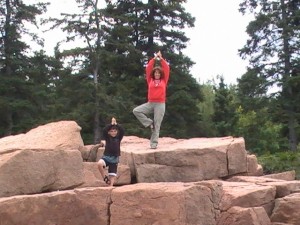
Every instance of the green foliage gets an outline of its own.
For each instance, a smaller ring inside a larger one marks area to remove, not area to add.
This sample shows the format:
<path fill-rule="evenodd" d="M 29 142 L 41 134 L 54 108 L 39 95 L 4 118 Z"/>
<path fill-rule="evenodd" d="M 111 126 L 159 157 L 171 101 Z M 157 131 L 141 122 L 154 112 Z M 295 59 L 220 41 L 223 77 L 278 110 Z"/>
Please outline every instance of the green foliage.
<path fill-rule="evenodd" d="M 235 122 L 235 108 L 233 98 L 234 100 L 233 94 L 224 82 L 224 78 L 221 76 L 217 76 L 220 80 L 218 86 L 215 86 L 214 89 L 215 92 L 214 107 L 213 122 L 215 123 L 217 134 L 217 136 L 228 136 L 233 134 Z"/>
<path fill-rule="evenodd" d="M 199 111 L 197 107 L 196 108 L 197 102 L 187 91 L 181 90 L 173 94 L 168 98 L 167 111 L 164 120 L 165 124 L 162 128 L 162 135 L 167 136 L 178 138 L 196 137 L 199 136 L 200 130 L 201 130 L 199 125 L 200 117 Z"/>
<path fill-rule="evenodd" d="M 266 152 L 276 152 L 288 148 L 288 143 L 287 139 L 283 133 L 287 126 L 283 122 L 283 115 L 279 100 L 276 95 L 267 92 L 267 81 L 265 77 L 259 75 L 256 69 L 250 69 L 238 80 L 237 97 L 237 110 L 239 118 L 236 128 L 236 135 L 241 136 L 245 138 L 247 148 L 251 151 L 259 154 L 263 154 Z"/>
<path fill-rule="evenodd" d="M 212 118 L 214 114 L 214 100 L 215 102 L 214 86 L 210 83 L 208 82 L 207 84 L 201 85 L 201 90 L 203 97 L 203 101 L 199 102 L 198 104 L 198 108 L 199 108 L 202 120 L 201 121 L 201 136 L 210 137 L 215 137 L 217 132 L 214 124 L 212 120 Z"/>
<path fill-rule="evenodd" d="M 62 75 L 61 87 L 57 87 L 57 102 L 63 102 L 58 105 L 65 114 L 60 114 L 80 122 L 84 136 L 89 137 L 91 132 L 97 137 L 97 128 L 103 125 L 109 116 L 115 115 L 121 123 L 126 124 L 126 133 L 135 135 L 150 136 L 135 124 L 139 124 L 132 114 L 132 110 L 135 106 L 145 102 L 147 94 L 147 87 L 144 77 L 144 64 L 152 57 L 154 52 L 161 50 L 165 58 L 172 62 L 170 84 L 168 92 L 168 106 L 172 111 L 165 118 L 167 130 L 162 130 L 162 134 L 169 135 L 176 128 L 170 125 L 174 123 L 179 133 L 174 135 L 187 136 L 191 133 L 195 136 L 200 127 L 195 127 L 199 121 L 197 105 L 199 97 L 199 85 L 190 75 L 188 70 L 192 63 L 189 58 L 174 52 L 181 52 L 185 47 L 188 39 L 182 31 L 185 26 L 193 27 L 195 19 L 180 5 L 185 1 L 169 1 L 171 2 L 150 1 L 146 3 L 138 0 L 133 3 L 126 1 L 120 1 L 113 4 L 107 0 L 107 7 L 102 9 L 91 1 L 76 1 L 82 9 L 81 13 L 71 15 L 65 14 L 60 18 L 51 18 L 45 21 L 53 22 L 53 27 L 60 27 L 68 33 L 66 41 L 73 41 L 80 37 L 85 40 L 82 47 L 75 47 L 61 53 L 61 57 L 67 60 L 74 76 L 84 77 L 90 74 L 94 77 L 80 84 L 72 83 L 80 81 L 76 79 L 72 80 Z M 172 99 L 180 100 L 183 104 L 180 108 L 172 105 L 176 103 Z M 181 117 L 185 119 L 184 123 L 178 123 Z M 173 117 L 173 113 L 181 116 Z M 184 107 L 189 109 L 182 112 Z M 59 91 L 62 86 L 63 91 Z"/>
<path fill-rule="evenodd" d="M 240 11 L 244 14 L 249 12 L 255 15 L 255 19 L 247 25 L 247 31 L 249 38 L 245 46 L 240 51 L 240 55 L 244 58 L 249 58 L 250 64 L 248 68 L 252 74 L 247 78 L 256 78 L 255 83 L 259 84 L 259 88 L 255 88 L 256 90 L 271 89 L 277 96 L 277 103 L 280 107 L 279 108 L 281 123 L 285 124 L 287 129 L 284 135 L 289 139 L 289 146 L 290 150 L 295 151 L 299 142 L 299 131 L 297 130 L 299 126 L 299 108 L 296 104 L 300 101 L 298 92 L 299 88 L 299 84 L 295 84 L 292 80 L 298 80 L 300 75 L 299 70 L 299 54 L 298 50 L 300 45 L 299 30 L 299 15 L 300 9 L 298 1 L 279 1 L 275 3 L 273 1 L 257 0 L 251 1 L 245 0 L 240 3 Z M 274 89 L 275 84 L 278 88 Z"/>
<path fill-rule="evenodd" d="M 249 111 L 264 107 L 269 101 L 267 93 L 267 81 L 265 77 L 260 76 L 258 72 L 255 70 L 248 70 L 246 73 L 241 76 L 242 77 L 238 79 L 237 91 L 238 105 L 241 105 L 244 111 Z"/>
<path fill-rule="evenodd" d="M 3 22 L 0 28 L 6 36 L 0 36 L 0 136 L 24 132 L 38 125 L 53 121 L 66 120 L 75 120 L 82 128 L 81 134 L 86 144 L 95 143 L 102 128 L 114 116 L 126 129 L 126 135 L 135 135 L 148 138 L 151 131 L 141 126 L 131 112 L 134 107 L 147 101 L 147 86 L 144 74 L 144 64 L 160 49 L 172 68 L 167 93 L 166 111 L 161 130 L 161 136 L 180 138 L 225 136 L 229 135 L 245 137 L 247 149 L 260 155 L 269 152 L 273 153 L 288 148 L 287 138 L 289 130 L 288 115 L 285 110 L 290 109 L 295 119 L 293 125 L 298 136 L 300 132 L 298 123 L 300 119 L 299 106 L 299 61 L 296 57 L 291 60 L 292 74 L 278 85 L 289 88 L 291 95 L 269 95 L 266 88 L 281 80 L 276 65 L 261 66 L 260 61 L 263 57 L 263 53 L 270 53 L 273 49 L 266 46 L 266 52 L 256 52 L 255 46 L 260 44 L 259 30 L 266 24 L 271 22 L 267 16 L 260 16 L 256 22 L 249 25 L 248 30 L 254 39 L 241 51 L 242 55 L 262 53 L 260 57 L 252 59 L 252 68 L 239 79 L 238 87 L 225 85 L 223 77 L 218 75 L 219 83 L 200 86 L 190 74 L 190 68 L 194 64 L 189 57 L 182 54 L 188 40 L 181 28 L 194 26 L 194 19 L 181 5 L 184 1 L 134 1 L 120 1 L 112 4 L 107 1 L 107 8 L 101 9 L 91 1 L 76 1 L 83 8 L 81 13 L 50 20 L 67 32 L 66 41 L 70 42 L 79 37 L 84 39 L 81 46 L 74 45 L 72 49 L 60 52 L 57 45 L 54 57 L 47 57 L 44 52 L 36 52 L 30 55 L 26 54 L 29 45 L 21 40 L 26 31 L 21 24 L 26 21 L 36 24 L 34 15 L 42 13 L 44 9 L 41 5 L 27 8 L 23 3 L 10 5 L 12 1 L 5 1 L 13 8 L 11 17 L 0 17 Z M 6 18 L 18 21 L 18 23 L 10 23 Z M 4 8 L 8 6 L 4 2 L 0 5 Z M 21 17 L 15 18 L 19 12 Z M 4 27 L 6 21 L 9 26 Z M 31 36 L 36 40 L 37 36 Z"/>
<path fill-rule="evenodd" d="M 268 112 L 266 107 L 256 112 L 255 111 L 243 112 L 243 110 L 240 106 L 237 111 L 238 115 L 238 119 L 236 129 L 237 136 L 241 136 L 245 138 L 246 148 L 250 151 L 259 154 L 263 154 L 266 152 L 270 152 L 274 153 L 280 150 L 281 142 L 283 142 L 280 133 L 282 126 L 281 124 L 276 124 L 269 120 Z"/>
<path fill-rule="evenodd" d="M 264 172 L 267 174 L 277 173 L 282 172 L 293 170 L 297 171 L 296 172 L 296 179 L 299 180 L 300 178 L 300 153 L 298 152 L 293 152 L 288 151 L 284 152 L 279 152 L 271 154 L 265 154 L 258 157 L 258 161 L 263 167 Z M 298 151 L 300 150 L 298 146 Z"/>
<path fill-rule="evenodd" d="M 28 29 L 28 24 L 36 25 L 36 16 L 42 14 L 45 10 L 45 4 L 37 4 L 27 5 L 22 2 L 24 1 L 15 1 L 9 0 L 0 2 L 1 13 L 0 18 L 0 91 L 0 137 L 26 131 L 30 127 L 38 123 L 39 122 L 40 104 L 41 97 L 45 94 L 38 80 L 34 81 L 34 73 L 35 71 L 32 65 L 35 59 L 29 58 L 25 51 L 29 51 L 29 46 L 20 38 L 22 37 L 29 36 L 39 44 L 41 43 L 41 40 L 33 33 Z M 45 73 L 40 76 L 43 77 Z"/>

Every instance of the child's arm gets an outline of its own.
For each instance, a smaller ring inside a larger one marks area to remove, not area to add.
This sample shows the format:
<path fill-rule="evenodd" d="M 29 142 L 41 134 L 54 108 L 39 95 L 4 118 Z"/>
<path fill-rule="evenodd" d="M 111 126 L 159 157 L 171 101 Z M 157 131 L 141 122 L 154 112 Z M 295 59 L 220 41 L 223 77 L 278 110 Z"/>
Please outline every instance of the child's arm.
<path fill-rule="evenodd" d="M 103 137 L 106 138 L 108 137 L 108 133 L 111 128 L 113 125 L 117 125 L 116 119 L 113 117 L 112 116 L 111 123 L 112 124 L 107 124 L 103 130 Z"/>
<path fill-rule="evenodd" d="M 102 134 L 103 138 L 104 139 L 106 140 L 108 137 L 108 132 L 110 129 L 112 125 L 113 124 L 108 124 L 104 127 L 103 132 L 103 136 Z"/>
<path fill-rule="evenodd" d="M 119 125 L 114 117 L 112 119 L 112 125 L 116 125 L 118 129 L 118 134 L 120 141 L 121 141 L 124 135 L 124 128 L 120 125 Z"/>
<path fill-rule="evenodd" d="M 121 125 L 117 124 L 118 130 L 119 133 L 118 133 L 120 141 L 123 139 L 124 135 L 125 132 L 123 127 Z"/>

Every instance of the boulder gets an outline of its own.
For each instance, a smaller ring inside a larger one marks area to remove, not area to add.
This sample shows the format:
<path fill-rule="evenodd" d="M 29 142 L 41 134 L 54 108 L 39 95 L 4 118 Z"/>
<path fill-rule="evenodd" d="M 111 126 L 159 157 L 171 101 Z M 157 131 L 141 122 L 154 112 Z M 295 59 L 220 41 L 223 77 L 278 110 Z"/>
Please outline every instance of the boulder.
<path fill-rule="evenodd" d="M 84 173 L 84 180 L 82 184 L 78 187 L 94 187 L 107 186 L 107 185 L 103 180 L 102 176 L 101 176 L 97 166 L 97 162 L 85 162 L 83 163 Z M 117 186 L 123 185 L 127 185 L 131 183 L 131 177 L 130 170 L 129 166 L 120 164 L 118 167 L 117 178 L 114 185 Z"/>
<path fill-rule="evenodd" d="M 27 133 L 0 139 L 0 224 L 11 225 L 39 224 L 52 225 L 56 224 L 73 225 L 81 224 L 122 225 L 141 224 L 166 225 L 299 225 L 300 219 L 298 215 L 300 187 L 300 181 L 295 180 L 295 173 L 291 171 L 284 173 L 263 176 L 262 166 L 258 164 L 256 155 L 248 155 L 245 148 L 244 139 L 231 137 L 209 138 L 176 139 L 164 137 L 160 138 L 158 149 L 149 149 L 149 140 L 132 136 L 125 136 L 121 144 L 121 155 L 118 170 L 118 178 L 114 187 L 107 186 L 102 180 L 96 163 L 102 156 L 105 147 L 97 145 L 84 145 L 80 135 L 80 128 L 75 121 L 61 121 L 37 127 Z"/>
<path fill-rule="evenodd" d="M 59 190 L 71 189 L 76 187 L 83 183 L 83 168 L 81 155 L 79 151 L 69 150 L 44 150 L 46 149 L 39 150 L 37 149 L 33 150 L 22 150 L 16 151 L 9 153 L 0 155 L 0 197 L 4 197 L 25 194 L 34 194 Z"/>
<path fill-rule="evenodd" d="M 77 150 L 84 145 L 80 134 L 81 128 L 75 121 L 60 121 L 39 126 L 35 128 L 24 134 L 14 135 L 6 137 L 0 139 L 0 155 L 4 153 L 11 152 L 16 150 L 27 149 L 38 149 L 69 150 Z"/>
<path fill-rule="evenodd" d="M 137 182 L 176 182 L 178 181 L 189 182 L 214 179 L 221 178 L 236 174 L 247 172 L 247 152 L 246 152 L 243 138 L 223 137 L 225 138 L 201 138 L 183 139 L 161 138 L 158 149 L 149 149 L 148 144 L 149 140 L 130 136 L 124 138 L 124 142 L 122 142 L 122 150 L 121 163 L 129 165 L 131 169 L 132 176 L 136 177 Z"/>
<path fill-rule="evenodd" d="M 4 198 L 0 198 L 0 224 L 7 225 L 82 225 L 86 224 L 91 225 L 109 225 L 109 207 L 111 203 L 110 196 L 112 188 L 91 188 L 89 189 L 78 189 L 66 191 L 57 191 L 49 193 L 30 195 L 23 195 Z"/>
<path fill-rule="evenodd" d="M 177 182 L 175 183 L 149 183 L 151 184 L 142 183 L 120 187 L 113 190 L 111 198 L 113 203 L 110 209 L 111 216 L 110 223 L 116 225 L 142 224 L 177 225 L 216 225 L 216 216 L 212 199 L 212 195 L 220 195 L 218 194 L 214 194 L 210 188 L 200 184 L 186 184 Z"/>
<path fill-rule="evenodd" d="M 228 210 L 228 211 L 224 212 L 217 222 L 217 225 L 271 225 L 271 221 L 263 207 L 244 208 L 240 207 L 233 207 Z"/>
<path fill-rule="evenodd" d="M 284 197 L 276 199 L 275 204 L 275 206 L 273 212 L 271 216 L 271 220 L 272 222 L 276 222 L 289 223 L 295 225 L 299 225 L 300 223 L 300 216 L 299 212 L 300 206 L 300 193 L 295 193 Z"/>
<path fill-rule="evenodd" d="M 226 211 L 233 206 L 237 206 L 245 208 L 253 207 L 257 207 L 267 205 L 275 200 L 276 188 L 272 186 L 264 186 L 250 183 L 242 182 L 228 182 L 222 181 L 224 193 L 221 198 L 220 207 L 219 205 L 221 211 Z"/>
<path fill-rule="evenodd" d="M 75 121 L 60 121 L 39 126 L 24 134 L 5 137 L 0 139 L 0 197 L 17 195 L 22 194 L 34 194 L 51 191 L 70 189 L 78 186 L 83 183 L 83 170 L 82 157 L 79 148 L 83 147 L 83 141 L 80 134 L 81 129 Z"/>

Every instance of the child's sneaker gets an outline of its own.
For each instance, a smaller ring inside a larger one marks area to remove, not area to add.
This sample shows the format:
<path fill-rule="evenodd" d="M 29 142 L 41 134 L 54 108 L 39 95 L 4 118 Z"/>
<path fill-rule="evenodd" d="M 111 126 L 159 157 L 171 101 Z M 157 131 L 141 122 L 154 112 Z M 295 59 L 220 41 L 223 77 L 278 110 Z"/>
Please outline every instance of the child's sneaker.
<path fill-rule="evenodd" d="M 108 176 L 106 174 L 104 178 L 105 183 L 109 185 L 110 184 L 110 180 Z"/>

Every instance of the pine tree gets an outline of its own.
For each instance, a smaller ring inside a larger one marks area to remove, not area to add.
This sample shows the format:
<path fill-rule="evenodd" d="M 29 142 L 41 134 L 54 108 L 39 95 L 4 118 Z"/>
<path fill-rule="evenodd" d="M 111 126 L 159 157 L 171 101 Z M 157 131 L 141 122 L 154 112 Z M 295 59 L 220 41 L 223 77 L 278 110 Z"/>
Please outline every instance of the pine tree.
<path fill-rule="evenodd" d="M 189 73 L 189 69 L 193 63 L 189 58 L 183 55 L 181 51 L 185 48 L 188 40 L 182 29 L 186 27 L 193 27 L 195 19 L 181 6 L 184 1 L 177 0 L 169 1 L 157 1 L 153 0 L 145 1 L 119 1 L 115 4 L 109 4 L 106 13 L 112 17 L 116 23 L 108 40 L 108 45 L 117 52 L 124 51 L 128 53 L 123 59 L 118 60 L 119 64 L 115 68 L 115 74 L 121 74 L 124 81 L 132 80 L 132 85 L 130 85 L 131 94 L 130 99 L 134 99 L 134 105 L 138 105 L 146 101 L 146 82 L 144 78 L 144 69 L 142 65 L 147 63 L 159 49 L 163 54 L 164 58 L 170 63 L 171 71 L 171 75 L 167 92 L 167 109 L 162 128 L 161 134 L 166 136 L 181 137 L 197 136 L 201 134 L 200 123 L 201 118 L 197 104 L 202 98 L 199 85 L 193 77 Z M 129 45 L 123 50 L 115 46 L 122 40 L 126 41 Z M 144 131 L 138 130 L 139 134 Z M 120 77 L 116 78 L 120 81 Z"/>
<path fill-rule="evenodd" d="M 29 31 L 27 24 L 32 24 L 37 26 L 36 17 L 46 11 L 46 4 L 36 3 L 37 4 L 27 5 L 22 2 L 24 1 L 10 0 L 1 1 L 0 6 L 1 13 L 0 16 L 0 98 L 0 136 L 6 136 L 18 132 L 24 131 L 28 126 L 33 124 L 35 119 L 32 113 L 34 110 L 31 102 L 38 99 L 31 99 L 34 95 L 34 83 L 32 78 L 30 69 L 31 61 L 29 55 L 26 53 L 30 50 L 29 45 L 22 40 L 25 35 L 29 38 L 31 38 L 39 43 L 42 43 L 35 34 Z"/>
<path fill-rule="evenodd" d="M 185 48 L 188 40 L 181 28 L 188 26 L 193 26 L 194 18 L 180 5 L 185 1 L 170 1 L 166 2 L 150 0 L 146 3 L 142 1 L 118 1 L 114 3 L 107 1 L 107 7 L 99 9 L 97 0 L 89 1 L 76 1 L 83 11 L 81 13 L 69 15 L 65 14 L 62 19 L 50 19 L 68 32 L 67 40 L 72 41 L 79 37 L 83 39 L 85 44 L 61 53 L 70 58 L 70 68 L 74 68 L 72 64 L 80 65 L 79 70 L 74 76 L 85 76 L 88 82 L 88 74 L 92 74 L 96 92 L 83 107 L 89 107 L 92 100 L 95 104 L 95 110 L 100 110 L 100 115 L 94 112 L 94 127 L 98 128 L 100 123 L 104 123 L 108 116 L 113 114 L 122 121 L 126 123 L 126 133 L 146 135 L 146 131 L 139 130 L 136 125 L 131 125 L 137 123 L 132 114 L 133 107 L 146 101 L 147 86 L 144 77 L 145 65 L 155 52 L 161 50 L 165 58 L 170 62 L 172 72 L 168 90 L 168 112 L 165 117 L 166 125 L 161 134 L 167 135 L 171 134 L 179 136 L 195 135 L 199 134 L 199 124 L 200 116 L 197 104 L 201 97 L 200 87 L 188 72 L 193 63 L 189 58 L 184 56 L 181 51 Z M 87 111 L 84 118 L 91 118 Z M 94 140 L 99 136 L 94 131 Z M 85 89 L 82 84 L 78 89 Z M 183 103 L 178 106 L 178 102 Z"/>
<path fill-rule="evenodd" d="M 245 46 L 240 51 L 241 56 L 245 57 L 250 56 L 251 69 L 257 71 L 257 76 L 261 77 L 267 81 L 268 88 L 274 85 L 279 86 L 279 92 L 280 107 L 278 110 L 282 111 L 282 122 L 285 123 L 288 129 L 288 136 L 290 149 L 295 152 L 297 148 L 299 132 L 297 134 L 297 128 L 299 125 L 298 107 L 296 107 L 299 97 L 294 91 L 291 81 L 298 77 L 299 73 L 294 76 L 292 72 L 298 67 L 299 57 L 298 50 L 300 46 L 299 32 L 299 1 L 288 1 L 280 0 L 276 1 L 254 0 L 247 0 L 240 3 L 240 10 L 242 13 L 251 12 L 255 15 L 255 20 L 250 23 L 247 28 L 247 32 L 250 37 Z"/>
<path fill-rule="evenodd" d="M 215 94 L 214 107 L 213 121 L 215 124 L 217 132 L 217 136 L 226 136 L 233 135 L 234 128 L 235 122 L 235 106 L 233 102 L 233 96 L 230 90 L 224 82 L 224 80 L 223 76 L 217 76 L 218 79 L 220 79 L 218 86 L 214 87 Z"/>
<path fill-rule="evenodd" d="M 85 1 L 81 0 L 77 0 L 76 2 L 81 11 L 77 13 L 71 14 L 62 13 L 62 18 L 51 18 L 44 21 L 53 23 L 52 29 L 60 26 L 67 34 L 65 41 L 68 42 L 81 41 L 82 44 L 68 50 L 63 50 L 60 55 L 66 60 L 70 62 L 69 66 L 73 77 L 68 80 L 79 83 L 72 85 L 78 88 L 73 90 L 72 96 L 76 96 L 81 100 L 72 107 L 74 119 L 82 121 L 80 118 L 88 118 L 90 121 L 93 117 L 93 143 L 98 143 L 101 138 L 101 122 L 105 121 L 105 116 L 101 108 L 105 108 L 105 104 L 101 101 L 101 97 L 105 93 L 104 82 L 109 75 L 105 69 L 107 55 L 103 47 L 107 35 L 113 22 L 108 16 L 106 18 L 99 7 L 99 0 L 89 0 Z M 83 110 L 88 108 L 90 110 L 83 112 Z M 80 107 L 78 106 L 80 101 L 82 103 Z M 91 108 L 91 102 L 93 102 L 93 106 Z"/>

